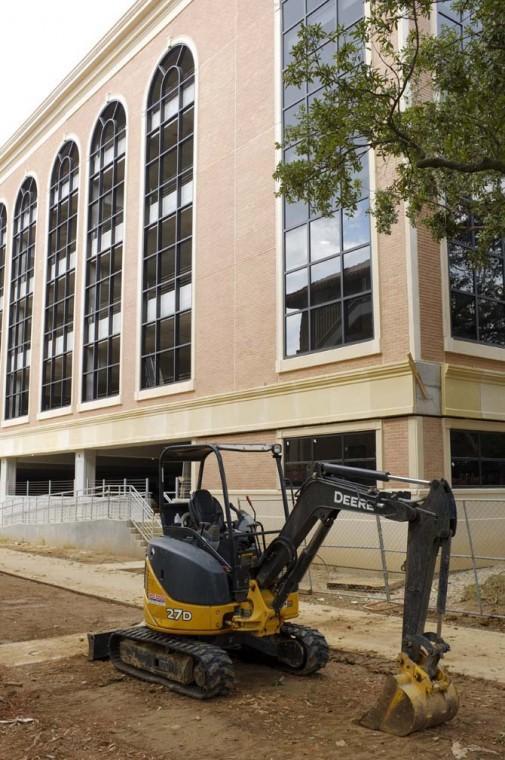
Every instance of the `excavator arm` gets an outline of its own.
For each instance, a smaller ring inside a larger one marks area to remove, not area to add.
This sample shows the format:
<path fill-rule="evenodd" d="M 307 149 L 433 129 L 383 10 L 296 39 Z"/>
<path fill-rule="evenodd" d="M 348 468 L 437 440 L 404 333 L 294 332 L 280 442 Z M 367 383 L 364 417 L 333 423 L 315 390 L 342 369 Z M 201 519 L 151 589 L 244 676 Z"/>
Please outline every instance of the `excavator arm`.
<path fill-rule="evenodd" d="M 391 520 L 408 523 L 402 639 L 400 659 L 400 674 L 391 680 L 377 706 L 368 712 L 362 721 L 365 725 L 398 734 L 404 734 L 448 720 L 457 711 L 458 701 L 454 687 L 438 663 L 449 647 L 441 637 L 441 619 L 445 610 L 451 539 L 456 530 L 456 504 L 450 487 L 445 480 L 423 481 L 430 488 L 427 496 L 420 500 L 411 500 L 409 492 L 390 492 L 372 487 L 372 482 L 399 479 L 384 472 L 363 470 L 326 463 L 318 463 L 312 476 L 301 486 L 295 505 L 284 526 L 259 559 L 256 576 L 259 587 L 271 590 L 274 596 L 273 607 L 278 613 L 291 592 L 295 590 L 317 553 L 340 512 L 345 511 L 376 515 Z M 437 633 L 426 632 L 425 628 L 436 563 L 440 555 L 440 567 L 437 605 L 439 620 Z M 345 479 L 343 475 L 370 479 L 370 487 Z"/>

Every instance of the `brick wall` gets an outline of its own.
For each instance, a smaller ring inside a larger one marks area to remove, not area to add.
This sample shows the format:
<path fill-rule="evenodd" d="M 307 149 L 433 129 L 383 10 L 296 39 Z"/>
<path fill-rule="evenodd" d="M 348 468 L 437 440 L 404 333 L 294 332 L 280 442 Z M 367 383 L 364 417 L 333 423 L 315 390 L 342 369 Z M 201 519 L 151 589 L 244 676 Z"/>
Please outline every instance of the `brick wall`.
<path fill-rule="evenodd" d="M 278 485 L 274 460 L 269 453 L 245 453 L 223 452 L 223 457 L 229 490 L 257 490 L 276 489 Z M 252 433 L 236 436 L 222 436 L 209 439 L 200 439 L 195 442 L 229 443 L 233 444 L 246 443 L 277 443 L 275 432 L 266 431 L 257 433 Z M 206 462 L 203 486 L 209 490 L 221 488 L 216 459 L 212 454 Z"/>
<path fill-rule="evenodd" d="M 440 255 L 440 246 L 432 237 L 428 230 L 420 223 L 417 230 L 418 238 L 418 255 L 419 289 L 421 324 L 421 341 L 422 359 L 432 361 L 444 361 L 443 334 L 442 293 L 441 284 Z"/>
<path fill-rule="evenodd" d="M 442 476 L 449 477 L 450 473 L 444 473 L 444 462 L 443 441 L 442 420 L 439 418 L 423 418 L 423 437 L 424 459 L 424 477 L 427 479 L 439 478 Z"/>
<path fill-rule="evenodd" d="M 384 420 L 382 441 L 383 451 L 383 464 L 382 469 L 392 472 L 397 475 L 409 475 L 408 428 L 408 423 L 406 418 L 399 418 L 397 419 Z"/>

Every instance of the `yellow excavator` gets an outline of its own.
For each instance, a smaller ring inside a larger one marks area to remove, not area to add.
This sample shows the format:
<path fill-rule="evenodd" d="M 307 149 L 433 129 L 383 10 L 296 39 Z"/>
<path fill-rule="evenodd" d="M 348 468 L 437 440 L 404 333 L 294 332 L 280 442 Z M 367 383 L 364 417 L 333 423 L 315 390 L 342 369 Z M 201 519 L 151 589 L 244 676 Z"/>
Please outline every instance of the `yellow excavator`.
<path fill-rule="evenodd" d="M 459 709 L 456 689 L 439 661 L 450 648 L 441 636 L 441 620 L 445 611 L 451 540 L 456 530 L 456 505 L 450 488 L 444 480 L 420 481 L 394 476 L 389 473 L 320 462 L 300 488 L 290 509 L 282 465 L 281 448 L 278 444 L 183 444 L 164 447 L 159 460 L 160 506 L 163 536 L 153 538 L 148 545 L 145 567 L 144 625 L 127 629 L 89 634 L 89 658 L 109 659 L 120 671 L 195 698 L 210 698 L 228 694 L 234 685 L 232 654 L 241 652 L 294 674 L 308 676 L 323 668 L 330 657 L 327 642 L 320 632 L 291 622 L 298 614 L 298 586 L 341 511 L 369 514 L 408 524 L 402 641 L 398 675 L 389 677 L 379 701 L 360 719 L 363 725 L 400 736 L 450 720 Z M 285 517 L 283 528 L 272 536 L 254 515 L 235 507 L 230 501 L 223 456 L 224 451 L 247 454 L 269 454 L 274 458 Z M 186 499 L 165 497 L 163 472 L 168 463 L 198 465 L 197 489 Z M 437 632 L 424 632 L 437 557 L 440 561 L 437 605 L 438 623 Z M 429 488 L 426 498 L 413 500 L 409 491 L 389 491 L 377 488 L 377 480 L 419 483 Z M 210 456 L 217 465 L 223 504 L 202 487 L 206 462 Z"/>

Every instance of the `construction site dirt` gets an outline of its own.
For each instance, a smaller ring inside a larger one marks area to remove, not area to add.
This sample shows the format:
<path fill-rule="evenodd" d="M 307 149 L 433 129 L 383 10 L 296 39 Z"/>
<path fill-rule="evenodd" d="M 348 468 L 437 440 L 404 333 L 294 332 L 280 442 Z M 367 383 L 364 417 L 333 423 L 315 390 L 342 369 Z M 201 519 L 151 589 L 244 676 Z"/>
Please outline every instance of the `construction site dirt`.
<path fill-rule="evenodd" d="M 84 654 L 47 661 L 37 648 L 37 639 L 53 641 L 47 657 L 58 656 L 58 647 L 65 635 L 137 622 L 139 610 L 7 575 L 0 575 L 0 650 L 21 641 L 18 652 L 28 645 L 28 655 L 40 652 L 26 664 L 0 666 L 0 757 L 12 760 L 80 760 L 106 757 L 115 760 L 191 760 L 199 758 L 287 760 L 293 758 L 413 758 L 439 757 L 473 760 L 505 758 L 505 686 L 501 683 L 455 675 L 455 681 L 461 696 L 461 709 L 453 722 L 403 739 L 364 729 L 355 721 L 371 703 L 394 663 L 368 653 L 333 650 L 331 662 L 321 674 L 306 679 L 284 674 L 263 666 L 235 661 L 237 683 L 230 697 L 207 701 L 193 700 L 119 674 L 108 662 L 88 662 Z M 479 647 L 478 634 L 475 630 L 475 647 Z"/>

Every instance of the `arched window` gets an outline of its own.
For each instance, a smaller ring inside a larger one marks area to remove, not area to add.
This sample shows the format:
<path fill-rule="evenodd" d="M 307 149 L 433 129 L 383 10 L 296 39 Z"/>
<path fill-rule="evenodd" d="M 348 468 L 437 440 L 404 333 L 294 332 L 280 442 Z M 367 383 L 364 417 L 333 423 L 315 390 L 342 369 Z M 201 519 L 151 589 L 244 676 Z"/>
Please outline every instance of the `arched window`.
<path fill-rule="evenodd" d="M 7 419 L 19 417 L 28 414 L 30 374 L 34 268 L 37 203 L 37 188 L 35 180 L 29 176 L 23 183 L 19 191 L 15 207 L 13 247 L 9 305 L 9 318 L 5 415 Z"/>
<path fill-rule="evenodd" d="M 191 52 L 187 47 L 180 45 L 170 50 L 158 66 L 148 95 L 146 152 L 144 243 L 141 366 L 141 388 L 149 388 L 188 379 L 191 374 L 192 242 L 194 98 L 195 90 L 194 65 Z"/>
<path fill-rule="evenodd" d="M 0 204 L 0 347 L 1 345 L 2 334 L 3 312 L 4 280 L 5 263 L 6 253 L 7 218 L 6 207 L 2 204 Z"/>
<path fill-rule="evenodd" d="M 122 104 L 113 100 L 101 113 L 93 134 L 90 159 L 89 199 L 83 361 L 83 402 L 119 394 L 120 356 L 121 288 L 125 178 L 126 114 Z"/>
<path fill-rule="evenodd" d="M 46 273 L 46 298 L 44 332 L 44 351 L 42 393 L 42 411 L 66 406 L 71 403 L 72 367 L 74 324 L 74 297 L 77 229 L 78 197 L 79 155 L 76 144 L 72 141 L 67 141 L 56 157 L 51 177 L 47 274 Z"/>

